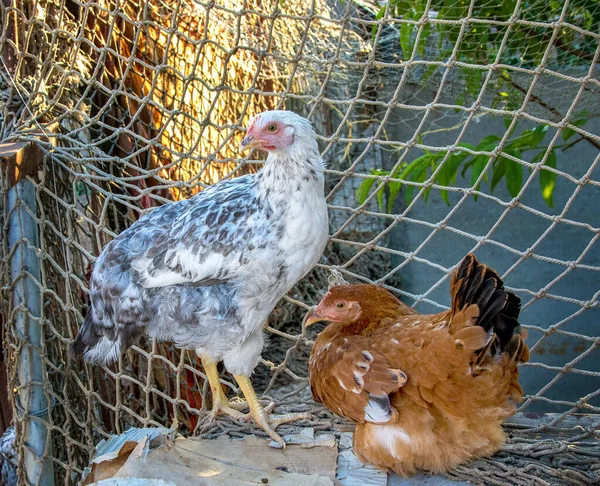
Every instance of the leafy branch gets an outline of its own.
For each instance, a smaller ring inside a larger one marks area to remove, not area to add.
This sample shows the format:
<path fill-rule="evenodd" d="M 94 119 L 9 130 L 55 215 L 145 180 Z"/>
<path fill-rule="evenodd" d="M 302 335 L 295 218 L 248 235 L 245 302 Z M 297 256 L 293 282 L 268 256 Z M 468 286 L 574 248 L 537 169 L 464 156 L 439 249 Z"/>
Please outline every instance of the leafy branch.
<path fill-rule="evenodd" d="M 389 0 L 374 13 L 374 20 L 380 20 L 385 17 L 403 20 L 398 27 L 399 44 L 404 60 L 414 56 L 437 61 L 447 60 L 452 55 L 458 60 L 470 66 L 453 66 L 463 84 L 457 98 L 457 104 L 464 104 L 468 98 L 475 98 L 479 95 L 485 71 L 472 65 L 487 66 L 495 62 L 532 69 L 541 64 L 548 50 L 553 50 L 557 53 L 545 60 L 560 67 L 587 66 L 594 57 L 598 41 L 591 32 L 595 32 L 600 20 L 600 5 L 598 0 L 576 0 L 571 3 L 564 17 L 565 24 L 574 26 L 554 32 L 550 23 L 562 15 L 564 2 L 557 0 L 525 0 L 519 3 L 515 0 L 501 0 L 494 2 L 483 0 Z M 493 95 L 492 108 L 506 104 L 507 99 L 514 99 L 514 105 L 519 107 L 525 93 L 515 81 L 509 70 L 503 70 L 502 75 L 489 79 L 486 91 Z M 420 82 L 424 86 L 440 67 L 435 63 L 431 63 L 422 75 Z M 518 4 L 518 18 L 528 23 L 510 23 Z M 480 22 L 469 22 L 465 27 L 459 21 L 470 17 Z M 376 38 L 378 23 L 372 26 L 372 40 Z M 535 98 L 545 108 L 543 101 Z M 438 23 L 445 19 L 448 23 Z M 438 22 L 431 22 L 434 17 Z"/>
<path fill-rule="evenodd" d="M 455 186 L 458 173 L 464 178 L 470 168 L 470 185 L 478 191 L 481 183 L 480 178 L 501 141 L 500 135 L 487 135 L 477 146 L 467 143 L 458 143 L 458 151 L 448 154 L 448 151 L 433 152 L 429 151 L 408 163 L 403 163 L 393 172 L 373 168 L 370 174 L 380 177 L 365 179 L 357 189 L 356 196 L 358 204 L 364 204 L 376 183 L 383 177 L 394 179 L 378 187 L 376 196 L 380 209 L 384 211 L 384 199 L 387 192 L 387 212 L 391 213 L 395 201 L 404 185 L 406 205 L 411 203 L 416 185 L 406 185 L 406 181 L 422 184 L 428 181 L 432 184 L 449 187 Z M 521 189 L 523 182 L 523 165 L 506 156 L 522 159 L 523 153 L 530 151 L 538 152 L 532 157 L 532 163 L 539 163 L 548 151 L 547 159 L 539 172 L 540 188 L 544 200 L 549 207 L 554 207 L 553 196 L 557 173 L 543 168 L 556 169 L 557 161 L 556 149 L 567 149 L 577 142 L 568 142 L 577 133 L 568 127 L 563 130 L 562 137 L 565 144 L 556 146 L 548 152 L 549 147 L 542 144 L 548 129 L 548 125 L 543 124 L 531 129 L 524 130 L 521 135 L 506 141 L 501 152 L 491 163 L 491 178 L 484 172 L 482 180 L 489 184 L 492 193 L 503 178 L 511 196 L 516 197 Z M 449 205 L 448 190 L 444 189 L 439 191 L 443 200 Z M 572 122 L 576 126 L 583 126 L 586 121 L 585 117 Z M 431 185 L 424 190 L 424 199 L 428 201 Z M 460 148 L 468 149 L 473 152 L 485 152 L 490 154 L 473 154 Z M 477 194 L 472 195 L 477 201 Z M 505 123 L 510 124 L 510 118 Z"/>
<path fill-rule="evenodd" d="M 434 60 L 422 74 L 419 83 L 424 86 L 440 67 L 439 62 L 453 57 L 462 64 L 452 66 L 463 86 L 457 95 L 456 104 L 465 106 L 467 99 L 480 97 L 486 67 L 494 63 L 530 69 L 551 62 L 560 67 L 587 66 L 597 50 L 597 39 L 592 35 L 600 21 L 599 0 L 575 0 L 563 14 L 564 2 L 557 0 L 500 0 L 494 3 L 487 0 L 389 0 L 374 13 L 375 20 L 386 18 L 401 19 L 397 32 L 403 59 L 418 57 Z M 591 137 L 567 127 L 562 130 L 563 145 L 551 148 L 542 144 L 548 129 L 548 125 L 540 125 L 504 142 L 501 153 L 497 153 L 502 137 L 494 134 L 487 135 L 477 146 L 463 142 L 449 151 L 427 152 L 408 163 L 403 163 L 392 173 L 382 170 L 371 170 L 373 178 L 365 179 L 357 190 L 356 199 L 362 205 L 374 190 L 381 210 L 387 193 L 387 211 L 391 212 L 394 202 L 403 188 L 407 204 L 412 200 L 415 187 L 426 182 L 424 197 L 427 202 L 432 184 L 450 188 L 455 185 L 459 173 L 464 179 L 469 171 L 471 187 L 478 191 L 482 181 L 489 185 L 491 193 L 503 179 L 511 196 L 517 196 L 523 184 L 524 164 L 517 162 L 526 152 L 534 165 L 544 161 L 539 171 L 540 188 L 546 204 L 553 208 L 553 196 L 556 179 L 557 149 L 566 150 L 584 139 L 598 149 L 600 144 Z M 520 85 L 518 76 L 508 68 L 504 68 L 485 82 L 491 107 L 513 112 L 521 108 L 526 97 L 550 113 L 553 120 L 564 120 L 564 114 Z M 581 112 L 570 126 L 582 127 L 589 115 Z M 554 31 L 551 22 L 562 16 L 567 27 Z M 442 189 L 439 194 L 449 204 L 448 189 Z M 512 117 L 506 117 L 505 126 L 514 129 Z M 373 24 L 371 33 L 374 41 L 379 24 Z M 528 22 L 512 22 L 515 15 Z M 470 17 L 478 22 L 459 22 Z M 548 56 L 549 50 L 554 50 L 555 55 Z M 384 176 L 388 182 L 379 183 Z"/>

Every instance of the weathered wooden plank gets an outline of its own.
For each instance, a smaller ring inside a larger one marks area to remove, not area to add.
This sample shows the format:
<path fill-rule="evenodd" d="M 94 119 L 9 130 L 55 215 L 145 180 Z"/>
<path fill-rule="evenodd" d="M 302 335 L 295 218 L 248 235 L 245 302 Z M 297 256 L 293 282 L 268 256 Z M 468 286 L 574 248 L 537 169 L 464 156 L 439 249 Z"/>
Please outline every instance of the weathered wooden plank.
<path fill-rule="evenodd" d="M 150 434 L 156 439 L 160 439 L 153 429 L 131 429 L 125 433 L 111 439 L 97 448 L 103 454 L 94 458 L 90 473 L 82 484 L 99 484 L 101 480 L 131 478 L 161 479 L 175 486 L 195 485 L 202 486 L 247 485 L 265 484 L 283 486 L 333 486 L 338 452 L 333 435 L 322 434 L 315 436 L 313 429 L 304 429 L 301 434 L 286 437 L 288 444 L 286 449 L 277 449 L 269 446 L 269 440 L 248 435 L 242 440 L 224 437 L 214 440 L 180 437 L 173 440 L 168 438 L 170 431 L 164 428 L 160 432 L 165 438 L 163 444 L 152 450 Z"/>
<path fill-rule="evenodd" d="M 0 143 L 0 157 L 4 160 L 6 158 L 10 158 L 16 156 L 18 152 L 19 152 L 23 149 L 29 145 L 29 142 L 10 142 L 6 143 Z"/>
<path fill-rule="evenodd" d="M 35 173 L 35 172 L 42 163 L 44 155 L 44 150 L 37 142 L 9 142 L 7 143 L 0 143 L 0 164 L 2 168 L 3 176 L 6 180 L 6 184 L 5 188 L 11 188 L 22 179 Z"/>
<path fill-rule="evenodd" d="M 25 177 L 33 175 L 39 168 L 42 164 L 47 150 L 42 143 L 46 145 L 56 146 L 56 137 L 53 135 L 58 127 L 58 123 L 52 123 L 43 127 L 43 131 L 29 135 L 37 139 L 29 141 L 17 141 L 0 143 L 0 166 L 2 177 L 6 179 L 5 185 L 5 189 L 9 189 Z"/>

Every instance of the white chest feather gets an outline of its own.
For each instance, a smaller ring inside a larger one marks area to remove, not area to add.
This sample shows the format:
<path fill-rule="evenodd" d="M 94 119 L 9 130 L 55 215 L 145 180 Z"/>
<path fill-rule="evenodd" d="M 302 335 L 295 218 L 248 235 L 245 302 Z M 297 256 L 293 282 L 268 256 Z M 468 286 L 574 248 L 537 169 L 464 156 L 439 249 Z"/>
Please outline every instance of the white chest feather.
<path fill-rule="evenodd" d="M 298 191 L 288 202 L 288 206 L 284 214 L 284 232 L 279 243 L 280 249 L 289 265 L 288 279 L 296 281 L 307 273 L 318 261 L 325 247 L 328 237 L 328 221 L 326 204 L 322 193 L 318 194 L 318 188 L 310 187 L 305 191 Z"/>

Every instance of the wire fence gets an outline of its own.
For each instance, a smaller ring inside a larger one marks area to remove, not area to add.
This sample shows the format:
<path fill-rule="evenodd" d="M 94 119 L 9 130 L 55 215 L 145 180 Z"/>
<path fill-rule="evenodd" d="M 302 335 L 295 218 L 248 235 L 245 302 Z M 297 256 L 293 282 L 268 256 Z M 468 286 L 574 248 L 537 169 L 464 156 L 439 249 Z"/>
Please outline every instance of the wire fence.
<path fill-rule="evenodd" d="M 168 343 L 141 342 L 109 368 L 71 362 L 67 350 L 88 308 L 88 278 L 95 258 L 112 238 L 153 207 L 190 196 L 219 180 L 257 170 L 261 160 L 240 159 L 236 151 L 250 116 L 267 109 L 288 108 L 312 120 L 325 158 L 331 239 L 320 264 L 281 301 L 265 330 L 271 339 L 252 380 L 283 409 L 313 412 L 315 428 L 337 430 L 349 427 L 310 401 L 305 365 L 314 336 L 301 331 L 302 315 L 326 291 L 332 271 L 346 280 L 381 284 L 424 313 L 449 306 L 448 274 L 469 250 L 501 272 L 509 288 L 523 298 L 523 326 L 528 329 L 532 360 L 522 369 L 526 398 L 520 410 L 557 413 L 543 427 L 557 431 L 563 418 L 600 411 L 599 309 L 600 269 L 598 198 L 600 194 L 600 76 L 600 4 L 594 0 L 538 1 L 429 0 L 376 2 L 361 0 L 296 2 L 247 0 L 201 2 L 194 0 L 3 0 L 0 45 L 0 137 L 3 144 L 35 142 L 35 163 L 12 179 L 4 162 L 0 220 L 4 235 L 1 261 L 3 342 L 17 429 L 17 449 L 40 457 L 36 465 L 51 463 L 57 483 L 76 483 L 100 439 L 133 427 L 177 424 L 181 432 L 207 436 L 247 434 L 248 426 L 226 420 L 206 423 L 206 378 L 192 352 L 178 350 Z M 453 476 L 470 479 L 484 477 L 487 484 L 589 484 L 598 478 L 598 445 L 587 441 L 599 427 L 596 419 L 588 429 L 567 420 L 563 445 L 530 436 L 540 426 L 516 427 L 505 456 L 459 469 Z M 34 482 L 22 453 L 19 466 L 20 484 Z M 32 423 L 49 436 L 43 444 L 31 444 Z M 224 373 L 230 397 L 239 392 Z"/>

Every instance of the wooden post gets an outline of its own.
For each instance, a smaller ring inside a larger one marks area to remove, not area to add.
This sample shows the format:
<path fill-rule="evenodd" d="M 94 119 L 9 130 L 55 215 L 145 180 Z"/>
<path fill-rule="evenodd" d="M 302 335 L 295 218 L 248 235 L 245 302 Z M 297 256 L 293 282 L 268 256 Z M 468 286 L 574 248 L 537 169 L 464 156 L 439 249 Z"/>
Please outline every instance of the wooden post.
<path fill-rule="evenodd" d="M 44 155 L 44 151 L 40 145 L 36 142 L 10 142 L 6 143 L 0 143 L 0 162 L 5 180 L 4 185 L 5 190 L 12 189 L 15 185 L 26 177 L 33 175 L 38 168 L 42 163 Z"/>

